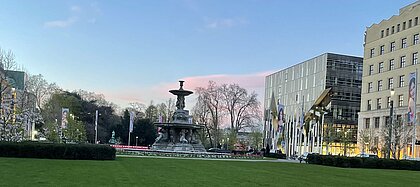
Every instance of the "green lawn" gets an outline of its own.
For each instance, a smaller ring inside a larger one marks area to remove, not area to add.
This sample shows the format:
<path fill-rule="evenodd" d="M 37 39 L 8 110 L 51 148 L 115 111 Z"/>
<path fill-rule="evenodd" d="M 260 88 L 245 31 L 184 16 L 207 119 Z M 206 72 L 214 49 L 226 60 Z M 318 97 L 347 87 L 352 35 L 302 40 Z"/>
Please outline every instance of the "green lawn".
<path fill-rule="evenodd" d="M 286 163 L 260 162 L 216 161 L 148 158 L 118 158 L 114 161 L 83 161 L 61 160 L 31 159 L 7 158 L 0 158 L 0 186 L 285 186 L 371 186 L 420 186 L 420 172 L 411 171 L 356 169 L 348 169 L 304 164 Z"/>

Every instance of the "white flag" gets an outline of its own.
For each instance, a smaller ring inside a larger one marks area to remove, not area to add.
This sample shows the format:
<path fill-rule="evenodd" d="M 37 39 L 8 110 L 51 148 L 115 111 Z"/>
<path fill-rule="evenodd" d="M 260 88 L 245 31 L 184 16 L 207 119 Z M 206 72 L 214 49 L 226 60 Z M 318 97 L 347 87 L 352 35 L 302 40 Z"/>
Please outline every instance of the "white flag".
<path fill-rule="evenodd" d="M 133 129 L 134 114 L 133 112 L 130 112 L 130 121 L 129 132 L 132 133 Z"/>

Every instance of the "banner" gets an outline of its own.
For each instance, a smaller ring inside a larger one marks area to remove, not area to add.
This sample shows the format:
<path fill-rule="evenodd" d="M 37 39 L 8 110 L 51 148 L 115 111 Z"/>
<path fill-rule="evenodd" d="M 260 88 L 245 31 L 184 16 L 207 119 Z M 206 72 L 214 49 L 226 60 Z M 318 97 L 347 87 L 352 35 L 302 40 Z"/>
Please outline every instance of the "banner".
<path fill-rule="evenodd" d="M 62 108 L 62 113 L 61 128 L 63 129 L 67 128 L 68 121 L 69 109 L 67 108 Z"/>
<path fill-rule="evenodd" d="M 416 103 L 417 87 L 416 78 L 417 76 L 415 71 L 414 73 L 410 73 L 409 78 L 409 82 L 408 107 L 408 125 L 414 125 L 416 121 Z"/>
<path fill-rule="evenodd" d="M 134 112 L 131 111 L 130 114 L 130 121 L 129 132 L 132 133 L 133 132 L 133 128 L 134 116 Z"/>
<path fill-rule="evenodd" d="M 284 137 L 285 124 L 284 109 L 284 105 L 280 104 L 280 100 L 279 99 L 278 108 L 278 117 L 277 115 L 278 123 L 278 128 L 276 133 L 277 135 L 277 140 L 280 140 L 280 151 L 285 152 L 285 135 Z M 275 142 L 278 144 L 279 142 Z"/>

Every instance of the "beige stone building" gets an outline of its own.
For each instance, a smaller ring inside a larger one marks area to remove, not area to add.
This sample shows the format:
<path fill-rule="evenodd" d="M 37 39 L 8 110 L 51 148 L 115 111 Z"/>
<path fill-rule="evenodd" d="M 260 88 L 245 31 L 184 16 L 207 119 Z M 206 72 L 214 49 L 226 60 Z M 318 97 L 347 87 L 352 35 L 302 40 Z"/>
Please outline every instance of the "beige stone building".
<path fill-rule="evenodd" d="M 372 25 L 366 29 L 365 36 L 362 87 L 361 105 L 358 122 L 358 143 L 361 149 L 367 152 L 381 153 L 385 146 L 386 138 L 385 132 L 389 132 L 387 125 L 389 122 L 391 100 L 393 101 L 394 115 L 393 119 L 401 119 L 403 122 L 407 120 L 408 106 L 408 84 L 410 73 L 416 72 L 420 67 L 419 61 L 420 43 L 420 23 L 419 19 L 420 15 L 420 0 L 416 2 L 400 9 L 399 15 L 395 15 L 377 24 Z M 401 151 L 402 155 L 410 156 L 412 141 L 410 140 L 405 148 Z M 417 94 L 417 115 L 420 111 L 420 94 Z M 417 146 L 415 156 L 419 157 L 419 146 Z M 420 140 L 420 134 L 417 127 L 417 140 Z M 391 90 L 395 90 L 393 96 L 391 96 Z M 416 127 L 420 126 L 418 119 Z M 412 128 L 410 134 L 414 134 Z"/>

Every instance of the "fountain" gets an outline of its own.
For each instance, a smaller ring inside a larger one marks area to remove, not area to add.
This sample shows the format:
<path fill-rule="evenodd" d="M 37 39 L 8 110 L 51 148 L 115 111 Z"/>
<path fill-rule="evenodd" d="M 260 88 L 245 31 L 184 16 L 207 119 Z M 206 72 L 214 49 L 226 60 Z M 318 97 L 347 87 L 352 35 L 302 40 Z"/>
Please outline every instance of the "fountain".
<path fill-rule="evenodd" d="M 188 110 L 184 110 L 185 106 L 185 97 L 190 95 L 194 92 L 187 90 L 183 90 L 183 85 L 184 81 L 179 81 L 181 87 L 177 90 L 170 90 L 169 92 L 177 96 L 176 109 L 170 122 L 159 122 L 153 123 L 159 128 L 158 132 L 159 136 L 156 138 L 155 142 L 152 146 L 151 150 L 158 151 L 164 151 L 187 152 L 206 152 L 205 148 L 201 143 L 198 137 L 198 130 L 202 129 L 205 126 L 197 124 L 193 124 L 192 120 L 192 116 L 190 116 Z"/>

